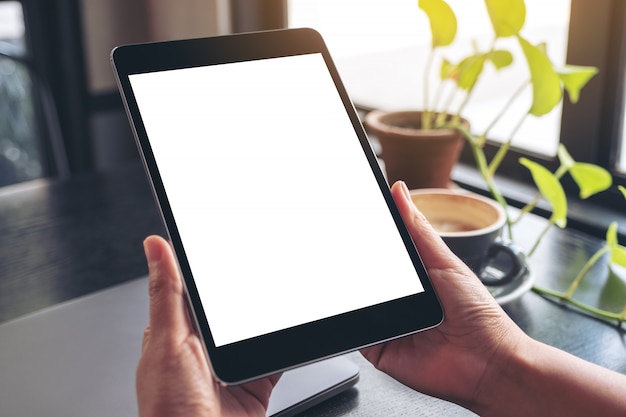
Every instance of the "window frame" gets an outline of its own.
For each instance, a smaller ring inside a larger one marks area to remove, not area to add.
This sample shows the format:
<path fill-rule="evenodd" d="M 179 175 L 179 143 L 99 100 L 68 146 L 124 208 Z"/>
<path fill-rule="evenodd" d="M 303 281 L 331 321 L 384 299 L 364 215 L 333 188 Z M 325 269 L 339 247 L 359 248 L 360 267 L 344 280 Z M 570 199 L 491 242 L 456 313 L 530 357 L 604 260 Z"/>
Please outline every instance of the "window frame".
<path fill-rule="evenodd" d="M 616 167 L 624 107 L 625 82 L 624 69 L 626 50 L 626 3 L 612 0 L 572 0 L 568 41 L 567 64 L 593 66 L 599 69 L 598 73 L 581 92 L 580 102 L 573 104 L 565 97 L 562 111 L 560 140 L 575 160 L 597 164 L 611 172 L 614 184 L 611 189 L 591 198 L 590 202 L 616 209 L 626 207 L 623 197 L 615 186 L 626 184 L 626 175 L 617 171 Z M 532 185 L 532 180 L 527 169 L 517 162 L 521 156 L 539 162 L 553 171 L 559 167 L 558 159 L 532 153 L 515 147 L 508 153 L 498 172 L 499 176 L 513 179 Z M 563 185 L 568 196 L 576 197 L 578 189 L 571 179 L 564 178 Z M 474 164 L 473 156 L 469 149 L 464 149 L 461 161 L 467 164 Z M 497 145 L 490 141 L 484 149 L 488 157 L 492 157 L 497 149 Z M 589 27 L 605 29 L 589 31 Z M 508 190 L 502 190 L 506 196 Z"/>
<path fill-rule="evenodd" d="M 54 162 L 48 140 L 48 132 L 43 127 L 45 124 L 44 104 L 43 104 L 41 91 L 42 87 L 40 74 L 36 70 L 32 60 L 26 25 L 26 19 L 22 0 L 0 0 L 0 3 L 8 2 L 19 3 L 22 8 L 22 14 L 24 29 L 25 29 L 23 50 L 16 47 L 12 47 L 10 43 L 4 43 L 0 49 L 0 59 L 12 61 L 29 80 L 28 94 L 32 107 L 32 122 L 35 126 L 32 126 L 33 138 L 36 142 L 34 145 L 37 149 L 39 162 L 41 167 L 40 175 L 31 179 L 55 175 L 57 171 Z M 8 181 L 24 182 L 29 180 L 22 178 L 15 178 Z M 1 186 L 11 185 L 13 182 L 4 182 L 4 178 Z"/>
<path fill-rule="evenodd" d="M 89 123 L 88 97 L 83 50 L 79 0 L 55 0 L 51 1 L 19 0 L 22 4 L 25 22 L 26 40 L 33 66 L 42 80 L 49 86 L 55 102 L 70 170 L 71 174 L 93 170 L 93 162 Z M 48 158 L 52 157 L 46 144 L 45 150 Z M 53 169 L 51 174 L 57 174 Z"/>
<path fill-rule="evenodd" d="M 570 21 L 566 62 L 573 65 L 596 66 L 600 71 L 582 91 L 579 103 L 571 104 L 566 96 L 563 103 L 560 140 L 576 161 L 598 164 L 608 170 L 613 175 L 613 185 L 611 189 L 583 201 L 578 198 L 579 189 L 568 175 L 561 179 L 569 201 L 569 224 L 603 237 L 610 221 L 622 219 L 621 235 L 626 236 L 626 203 L 616 185 L 626 185 L 626 174 L 616 171 L 616 165 L 624 111 L 626 48 L 626 2 L 619 0 L 571 0 Z M 496 181 L 505 197 L 514 206 L 521 207 L 537 193 L 529 171 L 519 163 L 519 157 L 525 157 L 540 163 L 555 172 L 559 164 L 557 157 L 549 157 L 517 148 L 511 148 L 496 174 Z M 460 165 L 452 178 L 461 185 L 478 192 L 489 193 L 475 168 L 474 157 L 469 146 L 465 146 L 461 156 Z M 488 141 L 484 149 L 489 160 L 494 156 L 499 146 L 497 142 Z M 541 215 L 548 216 L 551 210 L 547 204 L 540 204 L 536 212 Z M 361 114 L 372 109 L 361 108 Z"/>
<path fill-rule="evenodd" d="M 594 163 L 608 170 L 612 174 L 613 184 L 610 189 L 584 200 L 578 198 L 579 189 L 567 174 L 561 181 L 568 198 L 568 226 L 604 239 L 609 223 L 618 221 L 618 232 L 621 240 L 626 239 L 626 201 L 617 186 L 626 186 L 626 174 L 617 171 L 616 167 L 624 113 L 624 99 L 626 95 L 626 2 L 611 0 L 572 0 L 566 63 L 574 65 L 596 66 L 599 72 L 582 91 L 579 103 L 573 104 L 565 97 L 562 111 L 560 140 L 576 161 Z M 508 202 L 515 207 L 521 207 L 533 198 L 537 191 L 528 170 L 519 163 L 520 156 L 541 163 L 553 172 L 559 167 L 558 157 L 552 158 L 513 148 L 508 153 L 501 165 L 495 179 Z M 474 191 L 488 194 L 488 190 L 474 168 L 474 157 L 466 145 L 461 160 L 462 166 L 454 180 Z M 542 201 L 534 212 L 548 218 L 552 210 L 548 203 Z M 488 159 L 494 156 L 498 145 L 489 141 L 484 149 Z M 589 31 L 589 27 L 605 30 Z"/>

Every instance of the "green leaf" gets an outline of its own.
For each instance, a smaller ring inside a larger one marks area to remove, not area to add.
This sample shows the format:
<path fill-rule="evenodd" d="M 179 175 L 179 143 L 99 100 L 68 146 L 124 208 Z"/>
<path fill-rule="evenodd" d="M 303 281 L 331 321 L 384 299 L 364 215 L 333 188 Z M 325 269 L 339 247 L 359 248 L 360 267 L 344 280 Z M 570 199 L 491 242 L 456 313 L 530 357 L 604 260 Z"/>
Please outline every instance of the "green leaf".
<path fill-rule="evenodd" d="M 626 199 L 626 188 L 620 185 L 618 185 L 618 188 L 620 192 L 621 192 L 625 199 Z"/>
<path fill-rule="evenodd" d="M 610 250 L 610 263 L 619 265 L 626 268 L 626 248 L 618 244 L 617 230 L 618 226 L 618 222 L 612 222 L 609 227 L 607 231 L 606 238 L 607 244 Z"/>
<path fill-rule="evenodd" d="M 446 46 L 452 43 L 455 38 L 457 29 L 457 20 L 453 11 L 445 1 L 441 0 L 418 0 L 418 5 L 426 14 L 430 22 L 432 38 L 432 49 L 441 46 Z"/>
<path fill-rule="evenodd" d="M 459 63 L 458 68 L 459 72 L 457 82 L 459 88 L 464 90 L 469 91 L 473 88 L 483 70 L 485 62 L 485 54 L 475 54 L 464 59 Z"/>
<path fill-rule="evenodd" d="M 451 62 L 444 58 L 441 65 L 440 72 L 440 76 L 441 80 L 451 79 L 455 81 L 458 77 L 458 70 L 457 66 L 451 63 Z"/>
<path fill-rule="evenodd" d="M 585 199 L 593 195 L 608 189 L 612 184 L 612 176 L 608 171 L 601 167 L 593 164 L 577 162 L 568 169 L 572 177 L 580 189 L 580 198 Z"/>
<path fill-rule="evenodd" d="M 563 144 L 559 144 L 557 154 L 562 166 L 566 167 L 569 170 L 575 163 L 575 161 L 571 156 Z"/>
<path fill-rule="evenodd" d="M 492 63 L 497 70 L 507 67 L 513 63 L 513 55 L 509 51 L 503 50 L 495 50 L 487 54 L 486 58 Z"/>
<path fill-rule="evenodd" d="M 606 237 L 606 241 L 609 247 L 612 247 L 618 245 L 617 230 L 617 226 L 618 226 L 617 222 L 612 222 L 607 230 Z"/>
<path fill-rule="evenodd" d="M 562 100 L 562 91 L 560 79 L 547 56 L 539 47 L 534 46 L 518 35 L 517 37 L 528 62 L 530 72 L 533 95 L 532 105 L 528 113 L 538 117 L 548 113 Z"/>
<path fill-rule="evenodd" d="M 541 42 L 534 46 L 537 48 L 537 49 L 547 56 L 547 45 L 545 42 Z"/>
<path fill-rule="evenodd" d="M 626 268 L 626 249 L 622 246 L 616 246 L 612 248 L 611 247 L 610 256 L 610 263 L 616 264 L 622 267 Z"/>
<path fill-rule="evenodd" d="M 488 12 L 496 37 L 508 37 L 518 34 L 521 29 L 524 25 L 526 16 L 526 10 L 524 0 L 485 0 L 485 2 Z"/>
<path fill-rule="evenodd" d="M 562 174 L 566 171 L 570 173 L 580 190 L 580 198 L 585 199 L 593 195 L 609 188 L 612 184 L 612 177 L 610 173 L 602 167 L 592 164 L 576 162 L 568 152 L 563 144 L 559 144 L 558 151 L 557 151 L 561 166 L 557 172 Z"/>
<path fill-rule="evenodd" d="M 598 69 L 594 67 L 580 66 L 566 65 L 565 67 L 557 69 L 557 73 L 561 80 L 564 87 L 567 91 L 571 102 L 575 103 L 579 100 L 580 91 L 598 71 Z"/>
<path fill-rule="evenodd" d="M 513 62 L 513 57 L 510 52 L 503 50 L 496 50 L 488 53 L 476 53 L 465 58 L 457 65 L 455 65 L 444 59 L 440 71 L 440 75 L 441 79 L 451 79 L 456 81 L 459 88 L 466 91 L 471 91 L 483 71 L 485 63 L 488 59 L 498 70 L 509 65 Z"/>
<path fill-rule="evenodd" d="M 561 228 L 565 228 L 567 221 L 567 202 L 565 193 L 558 179 L 548 170 L 544 167 L 526 158 L 520 158 L 520 163 L 529 169 L 536 185 L 542 195 L 552 206 L 553 212 L 549 220 Z"/>

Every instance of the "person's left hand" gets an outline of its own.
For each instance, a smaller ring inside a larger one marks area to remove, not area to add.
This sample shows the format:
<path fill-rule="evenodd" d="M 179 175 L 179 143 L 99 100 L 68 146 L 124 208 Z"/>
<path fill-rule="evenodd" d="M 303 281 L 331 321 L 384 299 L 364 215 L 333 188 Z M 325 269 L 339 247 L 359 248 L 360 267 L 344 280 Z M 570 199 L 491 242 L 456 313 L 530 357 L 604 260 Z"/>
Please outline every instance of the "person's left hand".
<path fill-rule="evenodd" d="M 137 368 L 136 381 L 139 415 L 152 417 L 163 416 L 171 417 L 184 416 L 265 416 L 267 406 L 271 392 L 279 377 L 276 376 L 233 387 L 224 387 L 214 380 L 198 337 L 194 332 L 186 312 L 182 283 L 178 268 L 170 246 L 165 240 L 157 236 L 150 236 L 143 242 L 149 269 L 150 322 L 144 333 L 141 357 Z"/>

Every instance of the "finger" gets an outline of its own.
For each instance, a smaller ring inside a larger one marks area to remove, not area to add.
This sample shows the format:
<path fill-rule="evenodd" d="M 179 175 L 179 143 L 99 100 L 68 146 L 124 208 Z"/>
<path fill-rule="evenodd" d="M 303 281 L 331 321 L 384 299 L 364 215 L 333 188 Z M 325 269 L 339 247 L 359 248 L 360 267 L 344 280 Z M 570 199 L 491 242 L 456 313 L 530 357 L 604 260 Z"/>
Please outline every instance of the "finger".
<path fill-rule="evenodd" d="M 446 269 L 465 266 L 451 251 L 425 217 L 415 206 L 411 199 L 409 190 L 404 182 L 398 181 L 390 188 L 395 202 L 414 242 L 417 249 L 421 256 L 425 266 L 429 270 L 434 268 L 439 269 Z"/>
<path fill-rule="evenodd" d="M 261 379 L 244 384 L 240 385 L 239 387 L 250 395 L 256 398 L 259 403 L 262 404 L 263 408 L 267 409 L 270 397 L 273 389 L 282 375 L 282 373 L 278 373 L 269 377 Z"/>
<path fill-rule="evenodd" d="M 159 236 L 150 236 L 143 243 L 149 270 L 150 320 L 150 337 L 155 338 L 171 337 L 175 340 L 181 340 L 189 335 L 191 330 L 187 321 L 183 295 L 183 286 L 176 262 L 169 243 Z"/>
<path fill-rule="evenodd" d="M 444 306 L 456 306 L 456 308 L 447 308 L 448 318 L 458 309 L 459 303 L 470 301 L 483 303 L 483 305 L 489 305 L 495 302 L 485 287 L 473 272 L 450 250 L 436 231 L 429 223 L 425 217 L 413 204 L 409 192 L 404 183 L 397 183 L 391 188 L 394 199 L 414 241 L 416 247 L 428 272 L 434 286 Z"/>

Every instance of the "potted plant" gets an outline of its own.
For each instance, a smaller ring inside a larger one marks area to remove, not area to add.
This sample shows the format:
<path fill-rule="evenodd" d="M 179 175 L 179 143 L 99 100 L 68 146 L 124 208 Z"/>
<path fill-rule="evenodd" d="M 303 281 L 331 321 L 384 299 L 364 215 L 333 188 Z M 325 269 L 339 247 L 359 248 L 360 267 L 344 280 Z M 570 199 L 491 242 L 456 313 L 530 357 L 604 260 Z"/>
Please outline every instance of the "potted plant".
<path fill-rule="evenodd" d="M 520 158 L 520 163 L 528 169 L 538 189 L 538 194 L 519 211 L 515 219 L 511 218 L 508 206 L 494 181 L 495 174 L 510 147 L 514 134 L 527 116 L 540 117 L 550 112 L 561 102 L 566 91 L 571 101 L 577 102 L 581 90 L 596 72 L 596 68 L 567 65 L 561 68 L 555 67 L 548 58 L 545 45 L 533 45 L 522 37 L 520 33 L 525 21 L 525 5 L 523 0 L 485 0 L 496 38 L 515 36 L 526 58 L 530 75 L 529 85 L 532 89 L 532 102 L 528 111 L 513 129 L 507 140 L 501 145 L 490 162 L 483 151 L 489 128 L 478 137 L 462 127 L 455 127 L 463 131 L 472 149 L 477 166 L 492 195 L 504 208 L 507 216 L 508 238 L 514 240 L 513 227 L 523 216 L 534 208 L 542 198 L 549 202 L 553 210 L 544 230 L 539 233 L 535 242 L 527 252 L 529 258 L 537 248 L 546 232 L 554 225 L 564 229 L 567 223 L 567 200 L 560 181 L 567 173 L 580 189 L 579 198 L 584 199 L 608 189 L 612 184 L 612 178 L 609 172 L 596 165 L 575 161 L 561 143 L 558 149 L 559 166 L 554 173 L 538 163 L 526 158 Z M 626 307 L 620 312 L 605 311 L 579 302 L 574 298 L 574 293 L 592 266 L 604 257 L 610 265 L 626 266 L 626 249 L 617 242 L 617 225 L 614 221 L 608 228 L 606 235 L 606 244 L 588 259 L 569 287 L 563 293 L 533 285 L 533 290 L 542 295 L 556 298 L 588 313 L 609 321 L 616 321 L 620 326 L 626 319 Z M 476 66 L 469 71 L 479 75 L 486 60 L 495 53 L 499 54 L 500 65 L 506 63 L 506 51 L 499 52 L 493 48 L 486 53 L 478 52 L 450 70 L 470 79 L 468 94 L 473 90 L 474 74 L 464 74 L 467 68 Z M 500 112 L 490 127 L 508 110 L 508 104 Z M 619 188 L 626 199 L 626 188 Z M 442 0 L 433 0 L 441 6 Z M 508 103 L 516 99 L 515 94 Z M 442 76 L 447 72 L 442 70 Z"/>
<path fill-rule="evenodd" d="M 462 132 L 451 127 L 422 128 L 422 116 L 428 113 L 423 111 L 404 111 L 386 112 L 375 110 L 366 115 L 365 123 L 369 132 L 375 135 L 381 146 L 386 175 L 390 184 L 398 180 L 403 180 L 409 188 L 445 188 L 449 186 L 452 169 L 458 160 L 465 142 Z M 447 122 L 452 123 L 451 117 L 447 117 Z M 468 129 L 468 121 L 463 121 Z"/>
<path fill-rule="evenodd" d="M 396 172 L 388 151 L 390 141 L 394 152 L 403 152 L 399 138 L 409 142 L 409 130 L 420 131 L 415 142 L 424 142 L 422 136 L 432 133 L 440 137 L 445 133 L 460 132 L 471 148 L 476 164 L 493 198 L 503 206 L 507 217 L 507 238 L 514 241 L 513 226 L 543 198 L 552 206 L 552 212 L 544 230 L 540 231 L 534 244 L 525 252 L 531 257 L 547 231 L 554 225 L 563 228 L 567 225 L 567 200 L 560 180 L 569 174 L 580 189 L 580 198 L 585 199 L 612 186 L 612 177 L 607 171 L 596 165 L 575 161 L 563 145 L 559 145 L 558 158 L 560 165 L 554 173 L 528 158 L 520 158 L 520 163 L 528 169 L 538 189 L 537 196 L 529 202 L 512 218 L 508 205 L 494 181 L 495 174 L 510 148 L 514 135 L 527 117 L 540 117 L 552 111 L 563 99 L 566 92 L 572 102 L 577 102 L 581 90 L 597 72 L 596 68 L 569 65 L 559 68 L 553 65 L 547 55 L 545 44 L 533 45 L 520 34 L 526 19 L 525 0 L 484 0 L 494 33 L 494 40 L 487 51 L 479 51 L 477 47 L 471 54 L 456 64 L 444 59 L 439 71 L 441 81 L 454 84 L 456 93 L 464 93 L 462 104 L 453 112 L 447 104 L 441 107 L 431 104 L 429 96 L 428 69 L 425 74 L 424 87 L 424 108 L 420 111 L 393 113 L 374 112 L 367 116 L 365 122 L 369 130 L 381 140 L 383 159 L 387 165 L 388 180 L 404 179 L 411 188 L 448 186 L 450 171 L 444 172 L 441 179 L 428 183 L 413 183 L 405 180 L 411 177 L 411 172 Z M 529 75 L 528 80 L 520 80 L 520 86 L 485 131 L 477 135 L 470 131 L 469 124 L 460 116 L 468 103 L 486 64 L 491 63 L 497 71 L 513 64 L 513 56 L 509 50 L 496 48 L 500 39 L 515 37 L 524 55 Z M 606 255 L 607 263 L 626 268 L 626 249 L 617 242 L 617 223 L 612 223 L 607 231 L 605 245 L 587 261 L 568 289 L 562 293 L 534 286 L 533 291 L 549 297 L 555 297 L 589 313 L 620 324 L 626 320 L 626 306 L 622 312 L 609 312 L 577 302 L 574 297 L 574 293 L 589 269 Z M 426 68 L 433 65 L 433 58 L 439 49 L 452 43 L 456 35 L 456 19 L 453 11 L 444 0 L 419 0 L 418 5 L 429 18 L 432 35 L 432 45 Z M 507 111 L 525 88 L 532 89 L 532 102 L 520 121 L 512 126 L 511 132 L 490 161 L 483 150 L 490 130 Z M 416 173 L 422 157 L 429 158 L 426 147 L 422 147 L 419 155 L 403 157 L 413 161 L 413 166 L 405 162 L 404 167 Z M 458 157 L 457 147 L 448 151 L 453 159 Z M 626 199 L 626 189 L 621 187 L 620 190 Z M 393 133 L 388 138 L 384 136 L 387 130 Z M 411 144 L 416 150 L 421 145 Z M 432 103 L 442 101 L 437 97 Z M 405 121 L 409 115 L 412 121 Z"/>
<path fill-rule="evenodd" d="M 465 141 L 473 142 L 482 147 L 490 130 L 507 110 L 508 105 L 496 115 L 486 131 L 476 136 L 469 135 L 469 122 L 462 117 L 464 109 L 471 104 L 471 99 L 477 84 L 484 88 L 483 69 L 490 64 L 498 71 L 514 64 L 513 54 L 509 50 L 498 48 L 500 39 L 513 37 L 517 39 L 526 59 L 530 72 L 530 79 L 520 79 L 520 87 L 511 98 L 509 105 L 527 88 L 533 88 L 533 105 L 527 115 L 540 116 L 549 112 L 561 101 L 563 87 L 567 90 L 571 99 L 575 101 L 580 90 L 595 72 L 593 68 L 568 66 L 559 74 L 547 57 L 544 45 L 533 45 L 524 39 L 520 32 L 526 20 L 526 8 L 523 0 L 485 0 L 485 11 L 489 17 L 493 28 L 494 40 L 487 51 L 480 51 L 476 45 L 468 56 L 456 63 L 443 59 L 440 67 L 435 68 L 436 60 L 455 39 L 457 34 L 457 21 L 454 11 L 444 0 L 418 0 L 418 6 L 429 18 L 431 33 L 431 46 L 424 73 L 422 109 L 388 113 L 377 111 L 369 113 L 365 120 L 366 128 L 381 142 L 382 154 L 389 183 L 402 178 L 410 188 L 435 187 L 447 187 L 450 180 L 450 173 L 458 158 Z M 440 82 L 436 89 L 430 87 L 430 73 L 438 71 Z M 503 147 L 502 158 L 506 152 L 519 124 Z M 445 84 L 454 86 L 444 98 Z M 453 104 L 460 97 L 461 105 Z"/>
<path fill-rule="evenodd" d="M 364 122 L 366 127 L 379 141 L 388 181 L 392 183 L 401 179 L 411 188 L 443 188 L 449 185 L 451 172 L 459 157 L 465 142 L 462 132 L 454 128 L 462 124 L 468 129 L 470 123 L 460 118 L 460 111 L 455 115 L 444 111 L 438 112 L 433 110 L 429 104 L 429 73 L 434 61 L 435 51 L 452 43 L 456 37 L 457 23 L 455 15 L 451 8 L 444 1 L 419 1 L 419 7 L 425 11 L 431 22 L 432 42 L 424 76 L 424 105 L 422 110 L 411 110 L 391 112 L 376 110 L 367 114 Z"/>

